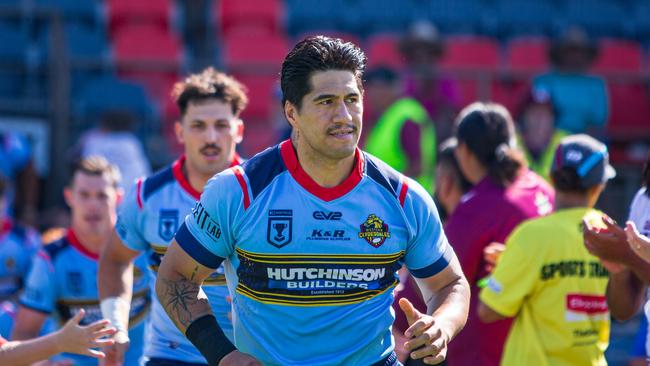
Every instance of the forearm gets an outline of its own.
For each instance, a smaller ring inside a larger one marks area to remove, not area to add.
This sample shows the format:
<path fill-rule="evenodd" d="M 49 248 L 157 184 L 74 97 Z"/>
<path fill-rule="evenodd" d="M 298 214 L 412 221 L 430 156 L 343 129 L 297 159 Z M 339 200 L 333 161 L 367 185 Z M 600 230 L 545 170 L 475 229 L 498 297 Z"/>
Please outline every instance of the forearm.
<path fill-rule="evenodd" d="M 53 333 L 35 339 L 23 341 L 12 341 L 0 346 L 0 364 L 7 365 L 29 365 L 35 362 L 46 359 L 61 352 L 58 346 L 57 338 L 59 333 Z"/>
<path fill-rule="evenodd" d="M 201 289 L 199 284 L 196 283 L 170 268 L 165 268 L 161 266 L 156 282 L 156 293 L 167 314 L 181 332 L 185 334 L 188 327 L 192 322 L 206 315 L 213 315 L 212 311 L 206 295 Z"/>
<path fill-rule="evenodd" d="M 607 287 L 606 295 L 608 304 L 612 317 L 618 320 L 626 320 L 633 316 L 639 308 L 643 299 L 643 289 L 645 287 L 633 272 L 629 270 L 625 270 L 617 274 L 611 274 Z"/>
<path fill-rule="evenodd" d="M 132 297 L 133 275 L 133 265 L 132 261 L 125 262 L 117 260 L 109 255 L 101 255 L 98 272 L 98 286 L 103 316 L 111 321 L 112 324 L 119 330 L 126 332 L 128 330 L 130 306 Z"/>
<path fill-rule="evenodd" d="M 631 257 L 626 264 L 631 270 L 634 274 L 638 280 L 647 285 L 650 285 L 650 265 L 646 262 L 639 256 L 632 252 Z"/>
<path fill-rule="evenodd" d="M 467 320 L 469 309 L 470 289 L 468 283 L 465 278 L 460 277 L 434 293 L 428 295 L 425 299 L 427 306 L 427 313 L 431 315 L 435 318 L 436 323 L 444 325 L 440 328 L 446 330 L 451 340 L 463 329 Z"/>

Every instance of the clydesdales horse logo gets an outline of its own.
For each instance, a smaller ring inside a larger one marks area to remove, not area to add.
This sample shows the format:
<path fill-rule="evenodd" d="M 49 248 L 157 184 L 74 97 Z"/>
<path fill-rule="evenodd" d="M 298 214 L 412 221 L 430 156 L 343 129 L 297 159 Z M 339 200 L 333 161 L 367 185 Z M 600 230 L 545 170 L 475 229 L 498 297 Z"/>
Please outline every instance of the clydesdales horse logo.
<path fill-rule="evenodd" d="M 363 222 L 360 226 L 359 238 L 363 238 L 371 245 L 376 248 L 380 247 L 390 235 L 388 225 L 384 223 L 381 219 L 374 214 L 370 214 L 364 223 Z"/>

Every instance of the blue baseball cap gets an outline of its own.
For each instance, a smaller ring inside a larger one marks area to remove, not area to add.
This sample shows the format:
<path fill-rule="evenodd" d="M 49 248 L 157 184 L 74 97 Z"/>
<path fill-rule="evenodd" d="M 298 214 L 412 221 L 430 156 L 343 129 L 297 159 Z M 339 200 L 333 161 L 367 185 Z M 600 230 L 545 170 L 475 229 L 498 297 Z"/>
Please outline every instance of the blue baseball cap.
<path fill-rule="evenodd" d="M 588 188 L 606 182 L 616 176 L 616 170 L 610 165 L 608 151 L 606 146 L 602 143 L 590 136 L 585 134 L 577 134 L 568 136 L 562 139 L 556 150 L 552 166 L 551 171 L 555 171 L 564 168 L 574 168 L 580 180 L 580 185 L 584 188 Z"/>

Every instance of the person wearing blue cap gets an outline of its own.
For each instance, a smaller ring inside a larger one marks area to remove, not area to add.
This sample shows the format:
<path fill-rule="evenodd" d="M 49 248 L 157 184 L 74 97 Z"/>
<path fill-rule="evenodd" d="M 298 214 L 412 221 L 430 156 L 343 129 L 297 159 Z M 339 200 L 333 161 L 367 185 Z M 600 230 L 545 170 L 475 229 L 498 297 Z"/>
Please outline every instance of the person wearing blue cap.
<path fill-rule="evenodd" d="M 606 146 L 589 136 L 580 134 L 568 136 L 562 139 L 555 152 L 551 172 L 551 179 L 556 190 L 555 211 L 547 216 L 527 221 L 518 226 L 507 239 L 505 248 L 479 297 L 478 317 L 487 323 L 506 318 L 515 318 L 507 340 L 500 365 L 542 364 L 547 365 L 607 365 L 603 351 L 608 347 L 610 320 L 605 294 L 608 277 L 606 266 L 583 245 L 581 225 L 604 229 L 603 213 L 593 208 L 607 181 L 615 176 L 615 170 L 610 166 Z"/>

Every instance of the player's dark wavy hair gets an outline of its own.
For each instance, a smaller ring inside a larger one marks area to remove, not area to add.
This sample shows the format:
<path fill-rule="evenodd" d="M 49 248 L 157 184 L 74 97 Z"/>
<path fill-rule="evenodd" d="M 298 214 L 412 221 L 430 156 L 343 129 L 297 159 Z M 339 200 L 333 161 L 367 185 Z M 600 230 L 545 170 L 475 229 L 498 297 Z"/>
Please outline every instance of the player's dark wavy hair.
<path fill-rule="evenodd" d="M 648 156 L 645 160 L 645 164 L 643 164 L 643 171 L 641 174 L 641 185 L 645 187 L 646 188 L 645 193 L 646 194 L 650 197 L 650 152 L 648 152 Z"/>
<path fill-rule="evenodd" d="M 456 119 L 456 136 L 459 143 L 464 143 L 486 169 L 489 176 L 498 184 L 506 187 L 515 180 L 519 173 L 527 164 L 523 155 L 516 147 L 514 124 L 512 118 L 506 108 L 499 104 L 491 103 L 475 102 L 464 108 Z"/>
<path fill-rule="evenodd" d="M 574 167 L 562 167 L 562 168 L 550 171 L 550 176 L 554 187 L 556 191 L 567 192 L 582 194 L 586 193 L 588 189 L 582 186 L 582 180 Z"/>
<path fill-rule="evenodd" d="M 450 169 L 453 174 L 456 183 L 463 193 L 467 192 L 471 189 L 472 185 L 463 175 L 458 162 L 455 156 L 454 151 L 457 145 L 457 139 L 452 137 L 447 139 L 441 143 L 438 155 L 437 156 L 437 163 Z"/>
<path fill-rule="evenodd" d="M 172 95 L 182 115 L 184 115 L 190 102 L 203 101 L 209 99 L 215 99 L 220 100 L 231 105 L 233 114 L 237 116 L 245 109 L 248 103 L 247 90 L 245 86 L 232 77 L 210 67 L 197 74 L 192 74 L 183 80 L 175 84 L 172 93 Z"/>
<path fill-rule="evenodd" d="M 338 38 L 332 38 L 320 35 L 306 38 L 297 44 L 288 54 L 283 62 L 280 78 L 283 105 L 288 101 L 300 110 L 302 98 L 311 91 L 310 78 L 313 73 L 318 71 L 339 70 L 350 71 L 355 75 L 359 90 L 363 92 L 362 79 L 366 64 L 366 56 L 360 48 L 352 43 L 344 41 Z"/>

